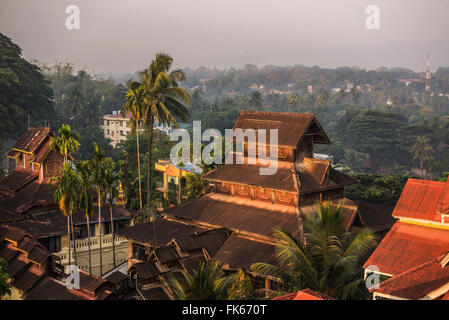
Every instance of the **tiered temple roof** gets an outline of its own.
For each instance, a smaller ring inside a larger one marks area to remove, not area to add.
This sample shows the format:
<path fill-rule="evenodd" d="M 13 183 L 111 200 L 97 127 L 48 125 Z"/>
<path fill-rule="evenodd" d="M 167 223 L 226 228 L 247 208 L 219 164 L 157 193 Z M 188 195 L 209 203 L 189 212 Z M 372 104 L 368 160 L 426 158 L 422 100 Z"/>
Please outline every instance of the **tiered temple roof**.
<path fill-rule="evenodd" d="M 246 142 L 244 146 L 243 164 L 224 164 L 205 174 L 201 177 L 214 185 L 214 191 L 198 198 L 167 209 L 162 213 L 163 219 L 123 229 L 118 234 L 131 240 L 132 246 L 130 265 L 135 265 L 137 269 L 147 267 L 148 261 L 153 274 L 168 272 L 189 272 L 196 268 L 200 261 L 209 260 L 222 262 L 224 268 L 230 270 L 242 269 L 249 272 L 252 264 L 258 262 L 276 263 L 272 230 L 277 226 L 288 230 L 296 237 L 300 237 L 302 232 L 301 217 L 315 210 L 316 203 L 322 200 L 329 201 L 337 206 L 344 202 L 343 211 L 347 219 L 347 230 L 351 229 L 354 221 L 358 220 L 358 227 L 364 227 L 368 224 L 377 225 L 381 219 L 361 219 L 357 204 L 344 199 L 343 192 L 345 186 L 356 183 L 356 180 L 332 168 L 330 161 L 313 158 L 314 143 L 328 144 L 330 141 L 314 115 L 249 111 L 243 111 L 233 129 L 267 129 L 278 129 L 278 169 L 273 175 L 260 175 L 261 162 L 257 160 L 251 163 L 250 159 L 257 155 L 257 147 Z M 194 237 L 195 233 L 204 234 L 225 228 L 229 233 L 216 240 L 197 245 L 203 249 L 203 254 L 183 256 L 180 241 Z M 392 225 L 383 219 L 380 231 Z M 372 209 L 364 211 L 370 214 L 374 211 Z M 213 251 L 208 248 L 214 243 Z M 270 144 L 268 137 L 265 145 Z"/>

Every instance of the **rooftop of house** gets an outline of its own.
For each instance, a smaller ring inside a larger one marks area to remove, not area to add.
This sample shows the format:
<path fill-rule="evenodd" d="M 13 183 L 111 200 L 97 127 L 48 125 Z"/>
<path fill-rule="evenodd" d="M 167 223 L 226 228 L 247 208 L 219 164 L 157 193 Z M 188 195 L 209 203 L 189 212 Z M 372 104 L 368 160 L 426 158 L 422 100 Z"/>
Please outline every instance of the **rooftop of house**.
<path fill-rule="evenodd" d="M 297 207 L 270 203 L 265 201 L 256 200 L 248 201 L 248 199 L 237 197 L 232 197 L 216 193 L 210 193 L 199 198 L 188 201 L 180 205 L 166 209 L 162 214 L 167 217 L 171 217 L 188 222 L 199 222 L 216 227 L 224 227 L 241 232 L 245 232 L 266 237 L 272 237 L 273 227 L 280 226 L 290 230 L 296 237 L 299 233 L 299 217 Z"/>
<path fill-rule="evenodd" d="M 397 275 L 408 270 L 424 263 L 433 258 L 436 258 L 448 251 L 449 245 L 449 230 L 445 229 L 426 226 L 399 221 L 397 221 L 388 233 L 382 240 L 373 253 L 369 258 L 364 265 L 365 270 L 369 265 L 374 265 L 378 267 L 381 273 L 389 275 Z"/>
<path fill-rule="evenodd" d="M 17 155 L 17 151 L 21 152 L 30 153 L 34 153 L 41 145 L 49 135 L 51 135 L 49 127 L 30 127 L 19 139 L 15 144 L 8 155 L 13 157 Z"/>
<path fill-rule="evenodd" d="M 310 289 L 305 289 L 300 291 L 292 293 L 272 299 L 273 300 L 333 300 L 335 299 L 328 296 Z"/>
<path fill-rule="evenodd" d="M 441 223 L 443 220 L 442 214 L 449 214 L 449 178 L 447 182 L 432 181 L 413 179 L 409 179 L 406 184 L 398 201 L 393 213 L 394 217 L 399 218 L 424 220 L 424 221 Z"/>
<path fill-rule="evenodd" d="M 296 149 L 301 139 L 306 132 L 312 134 L 314 143 L 330 144 L 330 141 L 316 117 L 312 114 L 289 113 L 283 112 L 273 112 L 257 111 L 243 110 L 235 124 L 234 129 L 240 129 L 244 130 L 249 129 L 258 130 L 263 129 L 267 130 L 267 144 L 270 140 L 269 133 L 270 129 L 278 129 L 278 145 L 284 147 Z"/>
<path fill-rule="evenodd" d="M 448 291 L 448 288 L 444 288 L 449 284 L 449 266 L 447 266 L 447 261 L 448 255 L 447 253 L 435 258 L 431 259 L 423 263 L 392 277 L 380 284 L 380 288 L 375 290 L 376 294 L 380 294 L 397 298 L 412 299 L 434 299 L 440 297 Z"/>

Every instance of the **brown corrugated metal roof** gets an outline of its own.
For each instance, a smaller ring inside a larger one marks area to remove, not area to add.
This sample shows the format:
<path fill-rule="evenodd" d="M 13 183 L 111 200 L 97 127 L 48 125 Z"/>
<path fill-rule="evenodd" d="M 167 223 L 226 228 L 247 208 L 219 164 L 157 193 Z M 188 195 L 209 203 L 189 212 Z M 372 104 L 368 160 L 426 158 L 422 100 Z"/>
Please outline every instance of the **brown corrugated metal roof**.
<path fill-rule="evenodd" d="M 316 118 L 313 114 L 288 113 L 278 112 L 252 111 L 244 110 L 239 117 L 234 125 L 234 129 L 251 129 L 256 130 L 263 129 L 267 130 L 267 144 L 270 140 L 269 135 L 269 129 L 278 129 L 278 145 L 296 149 L 300 141 L 303 136 L 311 126 L 315 126 L 316 132 L 314 136 L 314 142 L 328 144 L 330 143 L 329 139 Z"/>
<path fill-rule="evenodd" d="M 297 163 L 296 167 L 299 179 L 299 189 L 301 193 L 317 192 L 331 188 L 335 188 L 342 187 L 358 183 L 358 180 L 351 177 L 334 169 L 329 165 L 323 162 L 324 160 L 306 158 L 306 162 Z M 327 174 L 329 178 L 325 178 Z"/>
<path fill-rule="evenodd" d="M 182 259 L 180 262 L 184 268 L 186 272 L 190 274 L 191 275 L 198 269 L 201 263 L 206 261 L 206 260 L 203 255 L 198 257 L 190 257 Z"/>
<path fill-rule="evenodd" d="M 13 149 L 17 149 L 21 151 L 30 152 L 28 153 L 34 152 L 47 137 L 50 133 L 50 127 L 30 127 L 19 139 L 14 146 Z"/>
<path fill-rule="evenodd" d="M 145 290 L 141 289 L 141 291 L 146 300 L 170 300 L 170 298 L 166 293 L 161 287 L 155 287 Z"/>
<path fill-rule="evenodd" d="M 80 270 L 80 289 L 83 289 L 94 293 L 97 289 L 105 283 L 108 281 L 104 279 L 93 275 L 86 272 L 82 270 Z"/>
<path fill-rule="evenodd" d="M 294 177 L 295 171 L 292 163 L 287 165 L 279 166 L 276 173 L 272 175 L 260 175 L 260 168 L 258 165 L 244 164 L 224 164 L 202 176 L 203 179 L 221 182 L 231 182 L 250 185 L 291 192 L 298 192 L 298 187 Z"/>
<path fill-rule="evenodd" d="M 163 215 L 168 216 L 205 223 L 217 227 L 223 227 L 271 237 L 272 233 L 274 227 L 280 226 L 289 230 L 296 236 L 299 234 L 299 222 L 297 214 L 297 208 L 289 206 L 275 205 L 266 202 L 254 200 L 250 200 L 218 194 L 208 194 L 197 199 L 192 200 L 168 209 L 163 212 Z"/>
<path fill-rule="evenodd" d="M 46 275 L 30 292 L 25 295 L 24 299 L 27 300 L 87 300 L 83 296 L 76 294 L 72 291 L 68 290 L 64 284 Z"/>
<path fill-rule="evenodd" d="M 235 235 L 231 235 L 212 258 L 212 260 L 227 264 L 234 268 L 242 268 L 246 270 L 250 270 L 250 266 L 254 263 L 263 262 L 276 265 L 277 263 L 275 256 L 274 245 L 252 240 Z"/>
<path fill-rule="evenodd" d="M 213 256 L 226 240 L 229 236 L 229 231 L 224 228 L 215 229 L 204 231 L 200 233 L 196 233 L 186 236 L 176 237 L 171 241 L 178 246 L 180 250 L 184 252 L 188 252 L 199 249 L 205 249 L 210 256 Z"/>
<path fill-rule="evenodd" d="M 392 215 L 393 207 L 365 202 L 357 202 L 359 216 L 364 226 L 375 232 L 382 231 L 390 229 L 393 225 L 396 219 Z"/>
<path fill-rule="evenodd" d="M 154 254 L 158 261 L 162 264 L 164 264 L 170 261 L 177 260 L 179 257 L 177 253 L 176 252 L 175 248 L 168 246 L 167 247 L 163 247 L 157 248 L 154 250 Z"/>
<path fill-rule="evenodd" d="M 118 284 L 122 281 L 128 278 L 128 275 L 123 273 L 119 271 L 115 271 L 107 277 L 105 279 L 114 284 Z"/>
<path fill-rule="evenodd" d="M 132 266 L 132 269 L 137 273 L 138 277 L 138 278 L 145 279 L 149 279 L 157 277 L 161 272 L 154 261 L 147 261 L 143 262 L 137 263 Z"/>
<path fill-rule="evenodd" d="M 29 183 L 34 180 L 39 176 L 39 172 L 34 172 L 30 169 L 19 168 L 1 179 L 0 180 L 0 190 L 4 190 L 7 194 L 14 194 Z"/>
<path fill-rule="evenodd" d="M 165 219 L 159 219 L 154 221 L 145 223 L 137 224 L 133 226 L 117 230 L 117 234 L 130 240 L 132 240 L 149 245 L 158 246 L 166 245 L 174 237 L 206 230 L 205 229 L 189 225 L 179 222 L 170 221 Z"/>

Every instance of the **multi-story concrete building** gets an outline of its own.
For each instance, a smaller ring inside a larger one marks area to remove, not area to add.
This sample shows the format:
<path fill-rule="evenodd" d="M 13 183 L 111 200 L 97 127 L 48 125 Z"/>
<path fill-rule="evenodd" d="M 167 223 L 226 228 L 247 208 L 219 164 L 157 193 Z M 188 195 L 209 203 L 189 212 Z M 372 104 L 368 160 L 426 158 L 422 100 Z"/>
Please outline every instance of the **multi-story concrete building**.
<path fill-rule="evenodd" d="M 104 136 L 112 140 L 111 144 L 114 148 L 122 141 L 126 139 L 131 130 L 130 124 L 131 114 L 127 114 L 124 118 L 119 112 L 114 111 L 113 114 L 103 116 L 103 122 L 100 126 L 104 132 Z"/>
<path fill-rule="evenodd" d="M 131 131 L 131 127 L 130 123 L 131 119 L 131 114 L 127 114 L 124 118 L 119 111 L 113 111 L 113 113 L 108 115 L 103 116 L 103 120 L 100 126 L 104 132 L 104 136 L 112 140 L 111 145 L 115 148 L 121 141 L 126 140 Z M 157 129 L 166 133 L 170 133 L 172 129 L 170 126 L 165 125 L 161 124 L 156 121 L 154 124 L 154 129 Z M 143 121 L 139 125 L 139 133 L 144 131 Z M 183 126 L 180 124 L 181 128 Z"/>

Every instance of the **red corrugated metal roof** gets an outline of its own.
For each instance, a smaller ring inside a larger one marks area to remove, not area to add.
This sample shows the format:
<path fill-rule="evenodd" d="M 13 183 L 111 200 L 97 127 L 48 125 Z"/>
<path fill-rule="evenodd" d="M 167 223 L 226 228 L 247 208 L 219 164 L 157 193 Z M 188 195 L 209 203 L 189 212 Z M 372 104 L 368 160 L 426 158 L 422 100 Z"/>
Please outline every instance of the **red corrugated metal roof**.
<path fill-rule="evenodd" d="M 371 265 L 376 265 L 381 273 L 396 275 L 424 263 L 432 258 L 436 258 L 448 251 L 449 247 L 449 230 L 418 225 L 397 221 L 364 265 L 364 269 Z"/>
<path fill-rule="evenodd" d="M 334 300 L 334 299 L 328 296 L 310 289 L 305 289 L 300 291 L 292 293 L 272 299 L 273 300 Z"/>
<path fill-rule="evenodd" d="M 393 216 L 399 218 L 411 218 L 424 220 L 441 222 L 441 215 L 437 211 L 437 203 L 441 207 L 449 207 L 449 189 L 446 182 L 430 181 L 413 179 L 409 179 L 406 184 L 403 191 L 393 212 Z"/>
<path fill-rule="evenodd" d="M 437 212 L 441 214 L 449 214 L 449 177 L 448 179 L 444 186 L 443 191 L 437 203 Z"/>
<path fill-rule="evenodd" d="M 442 266 L 440 262 L 444 255 L 442 255 L 427 262 L 404 272 L 385 281 L 380 284 L 380 288 L 375 292 L 397 297 L 408 299 L 418 299 L 423 298 L 433 291 L 436 290 L 449 283 L 449 266 Z"/>

